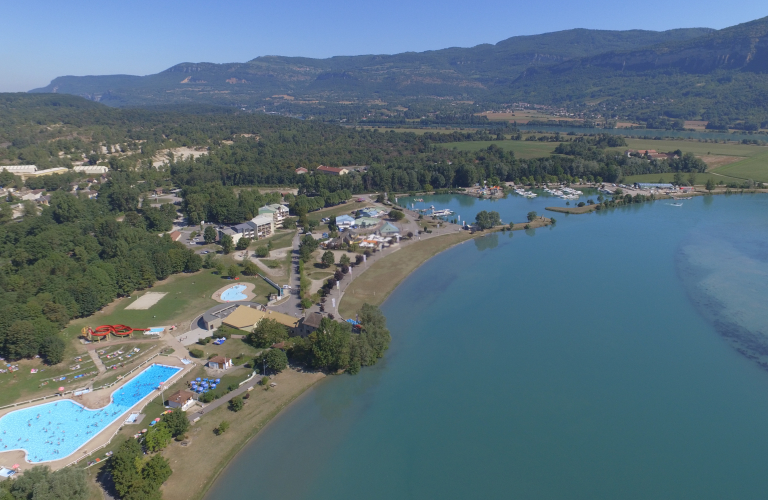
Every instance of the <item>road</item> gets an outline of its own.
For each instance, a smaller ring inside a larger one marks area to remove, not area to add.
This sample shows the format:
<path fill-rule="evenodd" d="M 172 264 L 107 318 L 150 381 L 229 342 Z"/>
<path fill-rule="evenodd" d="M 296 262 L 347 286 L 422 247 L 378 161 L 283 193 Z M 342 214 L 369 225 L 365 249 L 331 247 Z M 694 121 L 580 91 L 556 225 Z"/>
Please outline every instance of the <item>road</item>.
<path fill-rule="evenodd" d="M 270 309 L 297 317 L 301 317 L 302 314 L 298 292 L 300 283 L 299 273 L 297 271 L 299 260 L 299 252 L 300 234 L 298 230 L 292 239 L 291 260 L 288 282 L 292 288 L 287 291 L 286 298 L 279 303 L 268 308 Z"/>

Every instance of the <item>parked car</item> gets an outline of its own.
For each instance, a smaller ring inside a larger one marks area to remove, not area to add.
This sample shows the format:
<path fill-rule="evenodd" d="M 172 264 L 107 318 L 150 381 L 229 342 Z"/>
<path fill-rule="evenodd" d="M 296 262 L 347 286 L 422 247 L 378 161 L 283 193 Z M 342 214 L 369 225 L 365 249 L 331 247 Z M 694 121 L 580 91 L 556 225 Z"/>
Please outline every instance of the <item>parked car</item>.
<path fill-rule="evenodd" d="M 285 289 L 290 289 L 292 288 L 291 285 L 283 285 L 282 288 Z"/>

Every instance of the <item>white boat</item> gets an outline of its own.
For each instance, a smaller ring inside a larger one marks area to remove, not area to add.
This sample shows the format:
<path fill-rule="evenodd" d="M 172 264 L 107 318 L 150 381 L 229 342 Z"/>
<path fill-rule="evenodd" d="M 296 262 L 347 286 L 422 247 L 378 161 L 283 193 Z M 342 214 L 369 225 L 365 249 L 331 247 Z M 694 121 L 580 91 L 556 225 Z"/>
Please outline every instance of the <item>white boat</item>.
<path fill-rule="evenodd" d="M 684 205 L 681 203 L 674 203 L 669 206 L 671 206 L 680 207 Z"/>

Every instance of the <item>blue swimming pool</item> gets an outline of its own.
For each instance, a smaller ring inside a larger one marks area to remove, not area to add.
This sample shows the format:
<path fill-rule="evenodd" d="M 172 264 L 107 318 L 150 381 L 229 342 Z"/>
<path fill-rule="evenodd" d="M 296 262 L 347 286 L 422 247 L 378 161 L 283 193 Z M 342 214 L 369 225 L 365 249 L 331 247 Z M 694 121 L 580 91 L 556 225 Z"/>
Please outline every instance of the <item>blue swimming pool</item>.
<path fill-rule="evenodd" d="M 246 300 L 247 296 L 242 293 L 247 287 L 244 285 L 235 285 L 225 290 L 221 295 L 221 299 L 225 301 L 239 301 Z"/>
<path fill-rule="evenodd" d="M 73 453 L 111 424 L 125 415 L 131 407 L 158 388 L 159 384 L 168 380 L 182 368 L 153 364 L 147 368 L 112 394 L 110 404 L 100 410 L 90 410 L 68 399 L 64 399 L 14 411 L 0 418 L 0 451 L 7 451 L 19 449 L 26 451 L 28 461 L 35 463 L 61 459 Z"/>

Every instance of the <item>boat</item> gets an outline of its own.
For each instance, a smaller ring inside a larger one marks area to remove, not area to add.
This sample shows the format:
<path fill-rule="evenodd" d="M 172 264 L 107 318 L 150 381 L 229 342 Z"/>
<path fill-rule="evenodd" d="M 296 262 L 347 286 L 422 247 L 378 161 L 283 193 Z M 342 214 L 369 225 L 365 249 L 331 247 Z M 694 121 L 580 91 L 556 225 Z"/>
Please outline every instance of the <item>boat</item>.
<path fill-rule="evenodd" d="M 680 207 L 684 205 L 681 203 L 674 203 L 669 206 L 671 206 Z"/>

